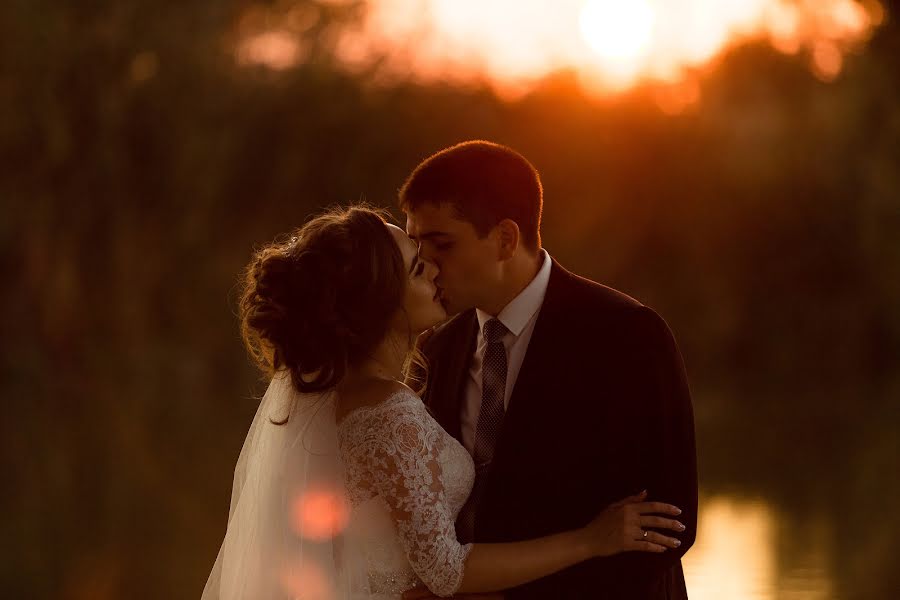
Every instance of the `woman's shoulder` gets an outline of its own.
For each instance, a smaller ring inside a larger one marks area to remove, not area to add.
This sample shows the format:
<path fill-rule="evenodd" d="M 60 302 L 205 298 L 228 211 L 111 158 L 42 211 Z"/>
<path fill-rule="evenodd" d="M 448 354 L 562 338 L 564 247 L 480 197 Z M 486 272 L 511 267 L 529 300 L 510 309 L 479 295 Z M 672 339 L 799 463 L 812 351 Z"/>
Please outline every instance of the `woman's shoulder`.
<path fill-rule="evenodd" d="M 337 395 L 335 418 L 339 425 L 349 421 L 353 417 L 369 412 L 385 409 L 395 404 L 411 399 L 421 401 L 412 389 L 399 382 L 371 378 L 342 387 Z"/>

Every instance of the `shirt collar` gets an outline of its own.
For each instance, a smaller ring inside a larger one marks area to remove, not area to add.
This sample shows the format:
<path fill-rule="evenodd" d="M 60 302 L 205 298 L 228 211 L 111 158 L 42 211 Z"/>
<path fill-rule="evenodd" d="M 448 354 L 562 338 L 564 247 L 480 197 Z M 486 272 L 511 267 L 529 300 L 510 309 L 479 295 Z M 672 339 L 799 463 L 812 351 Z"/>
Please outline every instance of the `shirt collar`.
<path fill-rule="evenodd" d="M 540 254 L 542 261 L 541 265 L 537 273 L 530 283 L 511 301 L 501 310 L 497 317 L 506 328 L 517 337 L 540 308 L 545 296 L 550 277 L 552 262 L 547 250 L 541 249 Z M 479 335 L 482 335 L 484 323 L 493 317 L 480 309 L 476 309 L 476 313 L 479 324 Z"/>

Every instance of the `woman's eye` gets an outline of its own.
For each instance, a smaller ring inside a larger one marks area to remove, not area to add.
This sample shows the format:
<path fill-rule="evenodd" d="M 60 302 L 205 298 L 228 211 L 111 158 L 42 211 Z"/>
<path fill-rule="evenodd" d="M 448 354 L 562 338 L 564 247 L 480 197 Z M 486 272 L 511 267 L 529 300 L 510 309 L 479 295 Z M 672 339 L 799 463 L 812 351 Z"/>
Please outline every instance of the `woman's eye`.
<path fill-rule="evenodd" d="M 417 276 L 421 275 L 424 271 L 424 267 L 425 267 L 424 263 L 420 262 L 419 263 L 416 268 L 414 273 L 416 277 Z"/>

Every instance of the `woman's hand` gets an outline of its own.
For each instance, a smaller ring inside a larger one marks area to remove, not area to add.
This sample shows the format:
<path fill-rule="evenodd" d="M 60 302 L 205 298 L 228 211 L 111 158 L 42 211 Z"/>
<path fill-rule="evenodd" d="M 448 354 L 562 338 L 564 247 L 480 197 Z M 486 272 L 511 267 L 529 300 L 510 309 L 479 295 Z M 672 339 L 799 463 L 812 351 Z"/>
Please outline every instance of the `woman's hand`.
<path fill-rule="evenodd" d="M 639 494 L 625 498 L 608 506 L 582 530 L 593 557 L 608 556 L 627 551 L 664 552 L 670 548 L 678 548 L 682 543 L 678 540 L 647 529 L 647 528 L 668 529 L 678 532 L 684 531 L 685 526 L 676 520 L 654 515 L 654 513 L 677 516 L 682 511 L 673 505 L 659 502 L 644 502 L 647 495 L 646 490 Z"/>

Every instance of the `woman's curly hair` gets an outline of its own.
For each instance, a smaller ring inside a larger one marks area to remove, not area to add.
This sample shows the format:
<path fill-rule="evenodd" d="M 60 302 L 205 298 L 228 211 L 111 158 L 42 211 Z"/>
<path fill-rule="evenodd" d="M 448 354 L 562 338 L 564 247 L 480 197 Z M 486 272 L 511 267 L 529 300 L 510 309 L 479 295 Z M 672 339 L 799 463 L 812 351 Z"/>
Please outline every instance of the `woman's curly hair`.
<path fill-rule="evenodd" d="M 388 333 L 392 316 L 402 308 L 407 276 L 401 251 L 387 227 L 384 212 L 365 206 L 332 209 L 314 218 L 284 239 L 278 240 L 257 250 L 244 273 L 239 315 L 242 338 L 254 362 L 270 376 L 280 369 L 289 369 L 294 387 L 302 393 L 327 390 L 340 382 L 348 369 L 368 357 Z"/>

